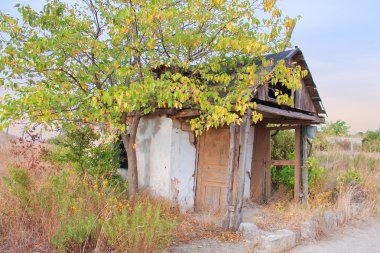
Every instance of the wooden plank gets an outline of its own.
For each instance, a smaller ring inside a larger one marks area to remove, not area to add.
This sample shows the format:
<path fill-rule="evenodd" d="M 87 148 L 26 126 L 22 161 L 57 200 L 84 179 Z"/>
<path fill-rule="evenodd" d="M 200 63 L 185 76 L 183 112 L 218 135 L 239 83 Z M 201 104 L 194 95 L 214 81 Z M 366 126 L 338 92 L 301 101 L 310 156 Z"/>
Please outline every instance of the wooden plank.
<path fill-rule="evenodd" d="M 230 126 L 230 136 L 229 157 L 228 164 L 227 191 L 227 197 L 226 195 L 227 203 L 227 208 L 226 213 L 224 218 L 223 227 L 226 228 L 230 228 L 231 226 L 231 214 L 234 210 L 230 207 L 234 205 L 233 204 L 232 199 L 233 201 L 233 183 L 234 175 L 233 175 L 235 152 L 235 134 L 236 128 L 234 123 L 233 122 Z"/>
<path fill-rule="evenodd" d="M 265 183 L 265 147 L 264 145 L 266 137 L 265 134 L 266 129 L 265 128 L 265 124 L 261 123 L 255 124 L 254 134 L 253 151 L 251 167 L 251 182 L 250 186 L 251 194 L 251 200 L 261 203 L 264 201 Z"/>
<path fill-rule="evenodd" d="M 318 122 L 320 119 L 318 116 L 310 115 L 306 113 L 291 111 L 292 110 L 281 109 L 274 107 L 266 105 L 261 104 L 257 104 L 256 106 L 256 110 L 260 112 L 269 113 L 274 115 L 292 118 L 297 119 L 305 120 L 314 122 Z"/>
<path fill-rule="evenodd" d="M 211 129 L 205 132 L 200 136 L 197 179 L 196 198 L 196 211 L 218 212 L 223 210 L 227 205 L 226 195 L 227 189 L 228 165 L 228 156 L 230 137 L 228 129 L 222 128 L 217 129 Z"/>
<path fill-rule="evenodd" d="M 239 163 L 237 181 L 238 185 L 237 186 L 237 194 L 235 214 L 233 226 L 233 230 L 237 230 L 241 222 L 242 218 L 242 212 L 244 192 L 245 175 L 247 170 L 246 165 L 246 159 L 248 142 L 248 138 L 250 126 L 251 118 L 251 110 L 249 109 L 247 113 L 243 118 L 243 122 L 240 131 L 240 141 L 241 145 L 240 146 Z"/>
<path fill-rule="evenodd" d="M 291 126 L 278 126 L 268 127 L 266 128 L 272 131 L 277 130 L 291 130 L 295 129 L 298 125 L 295 125 Z"/>
<path fill-rule="evenodd" d="M 199 152 L 199 148 L 200 138 L 198 137 L 196 137 L 196 148 L 195 165 L 195 181 L 193 190 L 195 194 L 194 198 L 197 200 L 197 194 L 198 176 L 198 170 Z M 196 200 L 194 204 L 195 206 L 194 210 L 198 209 L 197 208 L 197 205 Z"/>
<path fill-rule="evenodd" d="M 301 161 L 302 171 L 302 192 L 303 196 L 302 201 L 304 204 L 307 203 L 308 199 L 308 175 L 307 156 L 307 128 L 308 127 L 305 126 L 301 127 L 302 136 L 301 137 L 301 151 L 302 157 Z"/>
<path fill-rule="evenodd" d="M 265 135 L 265 141 L 264 145 L 265 151 L 265 201 L 268 201 L 271 195 L 271 152 L 270 131 L 267 129 L 266 128 Z"/>
<path fill-rule="evenodd" d="M 295 161 L 293 160 L 270 160 L 270 164 L 274 166 L 293 166 L 295 165 Z"/>
<path fill-rule="evenodd" d="M 294 100 L 294 107 L 298 109 L 301 109 L 301 90 L 296 90 L 294 94 L 295 94 L 294 97 L 295 95 Z"/>
<path fill-rule="evenodd" d="M 238 175 L 239 160 L 240 154 L 239 152 L 240 148 L 240 129 L 241 129 L 239 125 L 237 125 L 235 131 L 235 145 L 234 156 L 233 175 L 234 179 L 233 180 L 233 189 L 232 202 L 235 209 L 235 205 L 237 197 L 237 191 L 238 179 L 237 181 Z"/>
<path fill-rule="evenodd" d="M 199 116 L 199 112 L 198 110 L 190 109 L 184 109 L 174 113 L 175 116 L 179 118 L 186 118 Z"/>
<path fill-rule="evenodd" d="M 294 201 L 298 202 L 299 201 L 300 191 L 300 184 L 301 164 L 301 128 L 299 127 L 297 127 L 295 131 L 295 156 L 294 175 Z"/>
<path fill-rule="evenodd" d="M 303 120 L 292 119 L 280 118 L 265 118 L 265 116 L 262 122 L 268 124 L 288 124 L 301 125 L 305 125 L 316 124 L 325 123 L 325 119 L 320 117 L 319 120 L 315 121 Z"/>

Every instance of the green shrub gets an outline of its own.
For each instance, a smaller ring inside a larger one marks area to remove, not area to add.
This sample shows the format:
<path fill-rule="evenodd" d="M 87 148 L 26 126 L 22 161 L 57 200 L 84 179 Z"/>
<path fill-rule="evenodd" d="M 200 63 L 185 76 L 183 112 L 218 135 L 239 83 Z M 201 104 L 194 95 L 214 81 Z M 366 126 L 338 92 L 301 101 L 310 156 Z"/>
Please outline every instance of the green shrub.
<path fill-rule="evenodd" d="M 319 190 L 323 190 L 324 185 L 326 181 L 326 170 L 318 165 L 320 164 L 317 159 L 313 157 L 309 157 L 307 160 L 308 171 L 309 193 L 312 195 L 316 194 Z M 273 166 L 271 170 L 272 174 L 272 183 L 275 189 L 277 189 L 279 185 L 283 185 L 291 194 L 294 189 L 294 167 L 292 166 L 275 167 Z M 292 153 L 288 156 L 288 160 L 294 160 L 294 153 Z"/>
<path fill-rule="evenodd" d="M 294 170 L 293 166 L 272 166 L 271 171 L 272 183 L 272 187 L 277 190 L 279 186 L 282 185 L 290 192 L 292 192 L 294 188 Z M 292 153 L 289 153 L 286 159 L 287 160 L 294 160 L 294 152 L 290 152 Z"/>
<path fill-rule="evenodd" d="M 366 152 L 370 152 L 379 153 L 380 151 L 380 137 L 379 139 L 367 140 L 364 141 L 362 146 L 362 150 Z"/>
<path fill-rule="evenodd" d="M 20 202 L 23 206 L 27 206 L 31 197 L 31 181 L 28 174 L 24 170 L 20 169 L 13 168 L 9 169 L 9 174 L 10 175 L 3 178 L 5 186 L 6 186 L 10 193 L 16 197 Z"/>
<path fill-rule="evenodd" d="M 162 216 L 160 207 L 147 203 L 136 205 L 132 210 L 129 205 L 123 206 L 119 210 L 115 210 L 110 218 L 105 220 L 103 224 L 103 231 L 108 241 L 115 249 L 120 247 L 129 249 L 132 252 L 152 252 L 162 246 L 167 244 L 170 239 L 169 235 L 175 224 L 175 221 L 170 217 L 166 217 Z"/>
<path fill-rule="evenodd" d="M 360 185 L 363 181 L 360 171 L 356 169 L 350 169 L 346 171 L 343 174 L 338 177 L 337 181 L 339 185 L 347 186 L 350 185 Z"/>
<path fill-rule="evenodd" d="M 66 218 L 68 219 L 63 220 L 61 225 L 56 233 L 51 240 L 53 245 L 59 249 L 63 251 L 69 251 L 69 250 L 77 247 L 77 245 L 81 245 L 91 237 L 95 236 L 96 229 L 98 224 L 98 220 L 94 213 L 90 213 L 86 215 L 82 213 L 76 215 Z"/>
<path fill-rule="evenodd" d="M 279 131 L 273 134 L 272 133 L 271 144 L 271 158 L 275 160 L 286 160 L 293 152 L 294 154 L 294 144 L 295 136 L 294 131 L 290 130 L 286 130 L 282 131 Z"/>
<path fill-rule="evenodd" d="M 86 126 L 71 132 L 68 132 L 52 140 L 51 143 L 54 144 L 54 148 L 50 151 L 49 156 L 50 160 L 61 165 L 70 164 L 79 172 L 80 176 L 92 180 L 94 184 L 101 184 L 106 180 L 108 187 L 119 192 L 126 192 L 128 184 L 125 180 L 121 179 L 117 172 L 119 165 L 120 146 L 118 142 L 107 141 L 100 141 L 101 136 L 89 127 Z M 95 145 L 96 141 L 99 144 Z"/>
<path fill-rule="evenodd" d="M 318 193 L 323 191 L 326 183 L 327 177 L 327 172 L 325 168 L 319 166 L 319 164 L 318 160 L 314 157 L 309 157 L 307 161 L 308 169 L 308 173 L 309 191 L 310 195 L 314 195 Z"/>

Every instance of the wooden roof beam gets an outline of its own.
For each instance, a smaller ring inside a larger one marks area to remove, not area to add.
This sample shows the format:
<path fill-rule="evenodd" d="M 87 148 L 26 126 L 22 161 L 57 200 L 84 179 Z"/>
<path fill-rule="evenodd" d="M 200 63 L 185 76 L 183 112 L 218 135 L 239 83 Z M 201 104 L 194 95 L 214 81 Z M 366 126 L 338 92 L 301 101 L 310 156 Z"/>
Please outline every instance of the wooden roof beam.
<path fill-rule="evenodd" d="M 321 118 L 317 116 L 311 115 L 304 113 L 292 111 L 291 110 L 281 109 L 265 105 L 259 104 L 257 104 L 256 109 L 258 112 L 262 112 L 284 117 L 289 118 L 303 120 L 318 123 L 323 123 L 325 118 Z"/>

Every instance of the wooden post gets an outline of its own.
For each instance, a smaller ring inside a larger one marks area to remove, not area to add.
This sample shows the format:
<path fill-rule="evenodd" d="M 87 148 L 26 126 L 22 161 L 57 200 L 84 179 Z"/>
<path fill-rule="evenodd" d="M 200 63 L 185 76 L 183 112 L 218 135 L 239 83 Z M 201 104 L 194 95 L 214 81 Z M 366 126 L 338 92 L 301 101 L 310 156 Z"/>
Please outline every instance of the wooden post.
<path fill-rule="evenodd" d="M 227 208 L 225 216 L 223 223 L 223 227 L 226 228 L 231 228 L 232 226 L 231 221 L 232 215 L 235 210 L 234 211 L 233 200 L 233 177 L 234 179 L 233 172 L 234 165 L 235 151 L 235 134 L 236 128 L 234 123 L 233 122 L 230 126 L 230 137 L 229 154 L 228 167 L 227 188 L 228 186 L 227 193 Z"/>
<path fill-rule="evenodd" d="M 302 164 L 301 162 L 302 168 L 302 193 L 303 197 L 302 199 L 302 203 L 307 203 L 308 199 L 308 175 L 307 156 L 307 128 L 308 127 L 305 126 L 301 127 L 302 133 L 301 140 L 301 144 Z"/>
<path fill-rule="evenodd" d="M 233 224 L 233 230 L 237 230 L 241 222 L 242 216 L 242 212 L 244 192 L 244 188 L 246 169 L 246 159 L 248 142 L 248 138 L 250 126 L 251 118 L 251 110 L 249 110 L 246 116 L 244 116 L 242 125 L 240 129 L 240 143 L 239 162 L 237 178 L 237 189 L 236 206 Z"/>
<path fill-rule="evenodd" d="M 198 181 L 198 171 L 199 153 L 200 139 L 198 135 L 196 138 L 196 147 L 195 164 L 195 181 L 194 185 L 193 190 L 195 194 L 194 199 L 195 197 L 194 206 L 194 211 L 198 211 L 198 201 L 195 200 L 199 199 L 197 197 L 198 190 L 197 192 L 197 187 L 199 182 Z"/>
<path fill-rule="evenodd" d="M 298 202 L 299 201 L 300 193 L 300 184 L 301 164 L 301 127 L 296 127 L 295 130 L 295 157 L 294 176 L 294 201 Z"/>
<path fill-rule="evenodd" d="M 265 134 L 265 141 L 264 145 L 265 153 L 265 201 L 268 201 L 271 195 L 271 139 L 270 130 L 268 129 L 266 129 Z"/>
<path fill-rule="evenodd" d="M 266 133 L 265 125 L 261 122 L 255 125 L 254 135 L 253 150 L 252 158 L 251 181 L 250 188 L 251 186 L 251 199 L 262 204 L 265 199 L 265 160 L 266 156 L 265 151 L 265 145 L 264 145 L 266 138 L 265 131 Z"/>

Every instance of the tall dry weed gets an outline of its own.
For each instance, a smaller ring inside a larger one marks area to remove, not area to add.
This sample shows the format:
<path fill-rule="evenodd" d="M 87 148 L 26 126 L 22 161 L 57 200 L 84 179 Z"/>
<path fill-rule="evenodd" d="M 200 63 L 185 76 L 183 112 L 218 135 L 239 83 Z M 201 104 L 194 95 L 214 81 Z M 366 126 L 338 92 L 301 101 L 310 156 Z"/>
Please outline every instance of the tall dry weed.
<path fill-rule="evenodd" d="M 147 194 L 143 194 L 129 199 L 112 185 L 104 178 L 96 179 L 92 177 L 80 176 L 74 169 L 66 168 L 59 168 L 43 159 L 47 147 L 18 141 L 13 143 L 12 152 L 14 161 L 5 179 L 0 184 L 0 239 L 0 252 L 152 252 L 163 249 L 169 245 L 172 237 L 171 231 L 176 223 L 178 215 L 178 208 L 172 206 L 167 200 L 154 198 Z"/>

